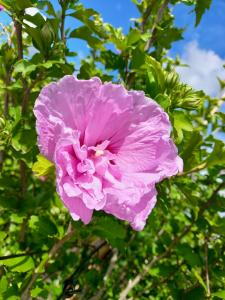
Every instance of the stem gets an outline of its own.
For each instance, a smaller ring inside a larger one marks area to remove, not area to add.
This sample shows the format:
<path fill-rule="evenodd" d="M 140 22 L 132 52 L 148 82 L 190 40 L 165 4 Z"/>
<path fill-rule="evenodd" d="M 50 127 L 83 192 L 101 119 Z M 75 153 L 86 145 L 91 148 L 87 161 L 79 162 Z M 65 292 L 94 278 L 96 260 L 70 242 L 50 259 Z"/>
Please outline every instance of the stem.
<path fill-rule="evenodd" d="M 61 38 L 64 43 L 65 41 L 65 19 L 66 15 L 65 10 L 66 9 L 62 8 L 61 24 L 60 30 L 61 34 Z"/>
<path fill-rule="evenodd" d="M 149 18 L 155 5 L 157 2 L 157 0 L 153 1 L 152 2 L 147 8 L 143 15 L 141 27 L 142 33 L 146 32 L 145 31 L 145 26 L 148 21 Z"/>
<path fill-rule="evenodd" d="M 24 59 L 23 58 L 23 48 L 22 31 L 22 25 L 18 20 L 14 19 L 14 25 L 16 34 L 17 42 L 17 48 L 18 60 Z"/>
<path fill-rule="evenodd" d="M 0 260 L 11 259 L 19 257 L 28 256 L 32 256 L 36 254 L 45 253 L 44 251 L 40 252 L 41 251 L 37 252 L 30 252 L 18 254 L 14 254 L 0 257 Z"/>
<path fill-rule="evenodd" d="M 47 267 L 49 263 L 49 262 L 56 254 L 63 245 L 70 240 L 73 236 L 75 231 L 69 226 L 68 232 L 62 239 L 57 241 L 53 246 L 50 251 L 48 256 L 43 259 L 38 266 L 32 276 L 30 280 L 24 289 L 21 296 L 21 300 L 28 300 L 30 296 L 30 292 L 36 280 L 40 275 Z"/>
<path fill-rule="evenodd" d="M 106 243 L 108 242 L 104 241 L 97 246 L 96 246 L 90 254 L 89 256 L 86 256 L 82 258 L 80 263 L 73 273 L 69 278 L 65 280 L 63 290 L 62 296 L 61 294 L 58 299 L 62 299 L 70 297 L 75 293 L 74 287 L 76 284 L 77 279 L 79 274 L 84 271 L 89 262 L 89 261 L 95 253 L 97 253 L 100 249 L 106 245 L 108 244 Z"/>
<path fill-rule="evenodd" d="M 185 172 L 179 173 L 175 176 L 183 176 L 197 172 L 202 170 L 206 168 L 207 164 L 206 162 L 205 162 L 201 164 L 196 167 L 192 168 L 192 169 Z"/>
<path fill-rule="evenodd" d="M 24 59 L 23 58 L 23 49 L 22 30 L 22 25 L 18 20 L 14 19 L 14 25 L 16 34 L 17 42 L 17 48 L 18 60 Z M 21 185 L 21 189 L 22 197 L 24 197 L 27 189 L 26 167 L 26 165 L 24 161 L 22 160 L 20 160 L 20 171 Z M 26 90 L 27 92 L 26 83 L 24 79 L 23 81 L 23 87 L 25 91 L 23 98 L 21 107 L 21 111 L 22 115 L 24 115 L 26 110 L 27 100 L 27 95 L 28 97 Z"/>
<path fill-rule="evenodd" d="M 68 2 L 67 0 L 59 0 L 59 3 L 61 7 L 62 12 L 61 16 L 61 20 L 60 31 L 62 41 L 65 43 L 66 39 L 65 34 L 65 26 L 66 10 L 67 10 Z"/>
<path fill-rule="evenodd" d="M 165 0 L 162 5 L 159 9 L 154 23 L 153 24 L 151 31 L 151 37 L 146 45 L 145 50 L 148 51 L 152 46 L 153 42 L 154 42 L 157 29 L 158 24 L 160 23 L 163 17 L 164 12 L 166 9 L 169 3 L 169 0 Z"/>
<path fill-rule="evenodd" d="M 126 300 L 129 293 L 145 276 L 151 268 L 152 267 L 160 260 L 168 256 L 173 248 L 173 247 L 177 245 L 181 240 L 192 228 L 196 221 L 202 216 L 204 212 L 211 204 L 219 190 L 225 187 L 225 182 L 223 182 L 217 187 L 210 197 L 207 202 L 202 205 L 199 211 L 198 217 L 197 220 L 193 220 L 191 223 L 184 228 L 180 235 L 173 239 L 173 240 L 168 247 L 165 252 L 153 258 L 150 263 L 143 267 L 143 270 L 133 279 L 128 281 L 128 283 L 124 290 L 123 289 L 120 295 L 119 300 Z"/>
<path fill-rule="evenodd" d="M 205 277 L 206 275 L 206 279 L 207 295 L 206 294 L 207 298 L 210 298 L 211 294 L 210 289 L 210 282 L 209 275 L 208 260 L 208 241 L 206 237 L 205 242 L 205 267 L 206 271 L 204 272 L 206 272 Z"/>

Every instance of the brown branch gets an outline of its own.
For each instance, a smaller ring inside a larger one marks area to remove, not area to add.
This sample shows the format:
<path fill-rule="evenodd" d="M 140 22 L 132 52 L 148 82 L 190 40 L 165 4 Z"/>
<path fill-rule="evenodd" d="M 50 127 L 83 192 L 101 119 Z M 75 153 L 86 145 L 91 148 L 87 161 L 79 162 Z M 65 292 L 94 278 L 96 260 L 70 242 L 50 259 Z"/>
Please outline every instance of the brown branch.
<path fill-rule="evenodd" d="M 21 22 L 15 19 L 14 20 L 14 24 L 15 30 L 17 41 L 17 48 L 18 60 L 24 59 L 23 58 L 23 48 L 22 31 L 22 26 Z"/>
<path fill-rule="evenodd" d="M 116 262 L 118 258 L 118 250 L 116 249 L 114 249 L 112 250 L 113 254 L 111 258 L 106 272 L 103 278 L 103 282 L 102 286 L 99 290 L 96 295 L 89 299 L 92 300 L 98 300 L 102 299 L 102 297 L 106 289 L 106 285 L 105 287 L 106 282 L 110 276 L 115 266 Z"/>
<path fill-rule="evenodd" d="M 168 6 L 169 2 L 169 0 L 165 0 L 162 5 L 159 9 L 154 23 L 151 30 L 151 37 L 147 43 L 145 49 L 147 51 L 151 48 L 153 43 L 155 39 L 155 36 L 157 31 L 157 27 L 160 23 L 163 17 L 165 11 Z"/>
<path fill-rule="evenodd" d="M 152 1 L 152 2 L 147 8 L 143 15 L 141 27 L 142 31 L 143 34 L 145 31 L 145 25 L 146 25 L 151 14 L 154 7 L 158 0 L 154 0 L 156 1 Z"/>
<path fill-rule="evenodd" d="M 37 267 L 30 280 L 24 289 L 21 296 L 21 300 L 28 300 L 30 296 L 30 292 L 36 280 L 40 275 L 42 271 L 43 270 L 47 268 L 50 260 L 55 256 L 61 247 L 73 237 L 75 231 L 69 226 L 67 234 L 60 240 L 56 241 L 56 242 L 51 249 L 49 253 L 48 257 L 41 261 L 41 262 L 38 267 Z"/>
<path fill-rule="evenodd" d="M 119 300 L 125 300 L 130 291 L 145 277 L 149 270 L 150 269 L 155 265 L 155 263 L 168 256 L 175 245 L 177 245 L 181 240 L 192 228 L 195 223 L 202 215 L 206 209 L 210 206 L 219 190 L 225 187 L 225 183 L 223 181 L 212 194 L 208 201 L 202 205 L 199 211 L 198 217 L 197 220 L 193 220 L 190 224 L 185 227 L 179 236 L 175 237 L 171 243 L 166 250 L 166 251 L 159 255 L 154 257 L 153 258 L 150 263 L 143 267 L 143 269 L 134 279 L 130 280 L 124 290 L 123 289 L 120 295 Z"/>
<path fill-rule="evenodd" d="M 208 260 L 208 240 L 206 237 L 205 242 L 205 271 L 206 281 L 207 293 L 206 297 L 210 299 L 211 295 L 210 286 L 209 271 Z"/>
<path fill-rule="evenodd" d="M 9 255 L 3 256 L 0 257 L 0 260 L 3 260 L 16 258 L 26 256 L 32 256 L 38 254 L 44 253 L 47 251 L 40 251 L 42 252 L 38 251 L 40 252 L 31 252 L 16 254 Z"/>

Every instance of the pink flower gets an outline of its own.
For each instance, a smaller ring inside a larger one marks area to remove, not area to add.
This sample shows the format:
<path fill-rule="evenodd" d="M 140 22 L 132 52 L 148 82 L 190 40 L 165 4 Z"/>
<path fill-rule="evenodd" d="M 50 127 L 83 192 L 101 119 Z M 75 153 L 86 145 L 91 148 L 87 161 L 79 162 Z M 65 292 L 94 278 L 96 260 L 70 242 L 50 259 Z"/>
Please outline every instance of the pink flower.
<path fill-rule="evenodd" d="M 4 8 L 1 4 L 0 7 L 0 12 L 4 10 Z"/>
<path fill-rule="evenodd" d="M 177 150 L 170 137 L 170 124 L 168 116 L 157 103 L 146 97 L 143 92 L 127 91 L 123 86 L 110 83 L 102 84 L 99 78 L 93 78 L 89 80 L 79 80 L 72 76 L 66 76 L 58 82 L 50 84 L 42 90 L 35 104 L 34 112 L 37 119 L 38 144 L 42 154 L 55 163 L 57 180 L 57 191 L 74 220 L 82 220 L 85 224 L 89 223 L 92 217 L 93 210 L 102 210 L 120 219 L 128 221 L 135 230 L 143 230 L 147 218 L 156 203 L 156 193 L 155 184 L 167 177 L 173 176 L 182 169 L 182 160 L 177 154 Z"/>

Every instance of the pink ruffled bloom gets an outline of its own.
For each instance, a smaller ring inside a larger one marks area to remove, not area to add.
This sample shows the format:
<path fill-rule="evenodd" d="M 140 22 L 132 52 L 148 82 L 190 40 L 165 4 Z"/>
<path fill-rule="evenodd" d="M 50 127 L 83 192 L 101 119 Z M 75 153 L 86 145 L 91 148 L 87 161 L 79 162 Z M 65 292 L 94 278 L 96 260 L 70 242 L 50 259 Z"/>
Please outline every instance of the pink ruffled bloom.
<path fill-rule="evenodd" d="M 0 12 L 4 10 L 4 8 L 1 4 L 0 7 Z"/>
<path fill-rule="evenodd" d="M 94 210 L 102 210 L 120 219 L 128 221 L 135 230 L 143 230 L 146 220 L 155 205 L 157 192 L 154 185 L 165 178 L 174 175 L 182 170 L 182 159 L 178 156 L 176 147 L 170 138 L 170 131 L 171 127 L 168 116 L 157 103 L 146 97 L 143 92 L 135 91 L 127 91 L 123 86 L 110 83 L 102 84 L 99 78 L 93 78 L 89 80 L 79 80 L 73 76 L 66 76 L 58 82 L 50 84 L 42 90 L 35 104 L 34 113 L 37 119 L 36 127 L 38 134 L 38 143 L 41 153 L 56 165 L 57 191 L 74 220 L 81 220 L 86 224 L 90 222 Z"/>

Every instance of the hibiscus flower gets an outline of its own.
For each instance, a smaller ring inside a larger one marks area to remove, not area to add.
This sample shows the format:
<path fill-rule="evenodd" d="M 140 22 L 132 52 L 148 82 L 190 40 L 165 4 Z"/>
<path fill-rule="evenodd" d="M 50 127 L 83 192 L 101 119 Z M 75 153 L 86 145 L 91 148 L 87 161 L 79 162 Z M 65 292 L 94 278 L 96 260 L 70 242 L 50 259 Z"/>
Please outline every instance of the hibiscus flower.
<path fill-rule="evenodd" d="M 156 191 L 155 184 L 166 178 L 174 175 L 182 170 L 182 161 L 170 136 L 171 125 L 168 116 L 156 102 L 146 97 L 144 93 L 139 91 L 128 91 L 121 85 L 109 83 L 102 83 L 99 78 L 93 78 L 89 80 L 79 80 L 73 76 L 66 76 L 56 83 L 51 83 L 42 90 L 35 104 L 34 111 L 37 120 L 36 125 L 38 136 L 38 143 L 41 153 L 56 165 L 56 184 L 58 193 L 74 220 L 81 220 L 86 224 L 90 222 L 94 210 L 102 210 L 120 219 L 128 221 L 135 230 L 143 230 L 146 220 L 156 203 Z"/>

